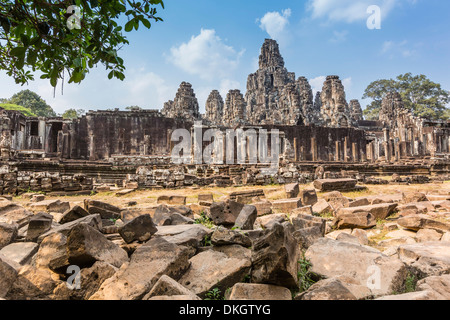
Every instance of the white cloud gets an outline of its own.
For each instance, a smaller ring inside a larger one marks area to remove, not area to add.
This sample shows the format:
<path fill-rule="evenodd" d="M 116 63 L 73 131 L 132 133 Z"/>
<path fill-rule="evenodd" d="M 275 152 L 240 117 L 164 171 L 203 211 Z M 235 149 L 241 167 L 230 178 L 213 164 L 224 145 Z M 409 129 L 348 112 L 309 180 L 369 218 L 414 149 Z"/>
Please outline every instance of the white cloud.
<path fill-rule="evenodd" d="M 241 57 L 245 51 L 237 52 L 233 47 L 226 45 L 213 29 L 201 29 L 200 35 L 192 36 L 190 40 L 186 43 L 182 43 L 180 46 L 171 48 L 168 60 L 173 64 L 189 74 L 199 76 L 201 79 L 210 81 L 219 78 L 221 79 L 229 77 L 238 67 Z"/>
<path fill-rule="evenodd" d="M 382 46 L 381 53 L 383 55 L 387 55 L 390 59 L 400 56 L 404 58 L 414 57 L 413 56 L 418 52 L 414 49 L 410 48 L 408 41 L 405 40 L 400 42 L 390 41 L 385 41 Z M 416 47 L 421 45 L 420 44 L 416 44 Z"/>
<path fill-rule="evenodd" d="M 317 92 L 321 91 L 324 83 L 326 79 L 326 76 L 319 76 L 315 78 L 309 80 L 309 82 L 313 91 L 313 95 L 315 96 Z"/>
<path fill-rule="evenodd" d="M 155 73 L 146 71 L 144 68 L 142 68 L 136 72 L 132 71 L 126 80 L 125 85 L 127 94 L 123 95 L 120 101 L 124 106 L 134 105 L 154 109 L 160 109 L 166 101 L 172 99 L 177 88 L 173 86 L 168 85 L 164 79 Z"/>
<path fill-rule="evenodd" d="M 343 42 L 347 39 L 348 31 L 346 30 L 342 30 L 344 31 L 333 31 L 333 36 L 330 40 L 330 42 L 337 43 Z"/>
<path fill-rule="evenodd" d="M 350 77 L 348 78 L 346 78 L 342 80 L 342 83 L 344 87 L 345 91 L 349 91 L 351 89 L 352 85 L 352 78 Z"/>
<path fill-rule="evenodd" d="M 308 0 L 307 9 L 311 12 L 311 16 L 313 19 L 320 18 L 324 18 L 331 22 L 336 22 L 340 21 L 350 23 L 368 19 L 369 15 L 367 12 L 367 8 L 372 5 L 378 5 L 381 9 L 381 14 L 383 18 L 387 17 L 396 5 L 403 1 L 415 4 L 416 0 L 380 0 L 376 1 L 372 0 L 338 0 L 340 1 L 332 0 Z"/>
<path fill-rule="evenodd" d="M 221 82 L 219 91 L 225 102 L 226 96 L 230 90 L 232 90 L 239 89 L 245 96 L 245 92 L 242 92 L 242 90 L 240 82 L 234 80 L 228 79 L 223 79 Z"/>
<path fill-rule="evenodd" d="M 322 91 L 323 85 L 326 80 L 327 76 L 319 76 L 317 77 L 309 80 L 313 93 L 315 97 L 316 93 Z M 349 77 L 342 80 L 342 83 L 346 92 L 350 90 L 352 86 L 352 79 L 353 78 Z"/>
<path fill-rule="evenodd" d="M 291 9 L 286 9 L 281 12 L 281 14 L 278 12 L 268 12 L 261 18 L 256 21 L 260 23 L 260 28 L 269 34 L 272 39 L 279 41 L 284 41 L 286 34 L 285 35 L 286 28 L 289 23 L 289 19 L 292 13 Z"/>

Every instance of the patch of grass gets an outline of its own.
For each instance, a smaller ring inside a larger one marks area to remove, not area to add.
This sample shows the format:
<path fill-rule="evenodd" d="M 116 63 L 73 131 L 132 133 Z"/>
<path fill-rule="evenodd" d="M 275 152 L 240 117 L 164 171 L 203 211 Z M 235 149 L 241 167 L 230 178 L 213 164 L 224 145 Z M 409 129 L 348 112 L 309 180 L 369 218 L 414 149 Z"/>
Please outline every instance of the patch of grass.
<path fill-rule="evenodd" d="M 209 291 L 205 294 L 205 299 L 203 300 L 224 300 L 224 298 L 220 290 L 221 289 L 215 288 Z"/>
<path fill-rule="evenodd" d="M 393 295 L 398 295 L 408 293 L 415 292 L 416 290 L 417 283 L 419 279 L 411 272 L 408 272 L 408 274 L 403 285 L 402 290 L 393 292 Z"/>
<path fill-rule="evenodd" d="M 200 224 L 210 229 L 212 229 L 216 226 L 215 225 L 212 220 L 208 217 L 206 215 L 204 212 L 202 212 L 199 218 L 194 221 L 195 224 Z"/>
<path fill-rule="evenodd" d="M 304 252 L 302 253 L 302 257 L 298 262 L 298 277 L 300 293 L 306 291 L 316 282 L 313 277 L 313 275 L 310 271 L 312 265 L 310 261 L 306 259 Z"/>
<path fill-rule="evenodd" d="M 321 214 L 319 214 L 314 212 L 313 215 L 319 217 L 329 220 L 333 220 L 335 218 L 333 212 L 329 211 L 326 212 Z"/>
<path fill-rule="evenodd" d="M 416 290 L 417 281 L 418 281 L 417 277 L 411 273 L 409 273 L 405 281 L 405 293 L 415 292 Z"/>
<path fill-rule="evenodd" d="M 201 246 L 204 247 L 208 247 L 212 246 L 212 244 L 210 236 L 207 235 L 206 234 L 201 242 Z"/>

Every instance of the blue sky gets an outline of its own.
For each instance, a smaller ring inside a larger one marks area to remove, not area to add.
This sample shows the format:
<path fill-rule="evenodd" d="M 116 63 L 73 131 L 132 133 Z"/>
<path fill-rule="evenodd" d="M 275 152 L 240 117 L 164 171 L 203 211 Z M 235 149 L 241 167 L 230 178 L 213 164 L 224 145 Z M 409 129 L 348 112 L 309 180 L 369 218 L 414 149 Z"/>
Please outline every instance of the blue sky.
<path fill-rule="evenodd" d="M 0 97 L 8 98 L 20 90 L 27 88 L 38 93 L 60 114 L 70 107 L 90 110 L 118 108 L 134 105 L 147 109 L 161 109 L 165 101 L 173 99 L 180 82 L 185 81 L 192 83 L 203 113 L 206 99 L 212 89 L 218 89 L 224 98 L 229 89 L 240 89 L 245 94 L 247 75 L 256 71 L 260 48 L 266 37 L 278 40 L 288 70 L 309 79 L 314 90 L 320 90 L 327 75 L 339 75 L 343 81 L 348 99 L 360 99 L 363 108 L 371 101 L 361 100 L 364 90 L 370 82 L 378 79 L 393 78 L 402 73 L 425 74 L 433 81 L 441 83 L 444 89 L 450 90 L 450 0 L 307 0 L 303 1 L 231 0 L 226 1 L 210 0 L 165 0 L 165 10 L 159 10 L 159 14 L 165 21 L 154 24 L 150 30 L 143 28 L 128 34 L 130 45 L 124 48 L 120 54 L 124 58 L 127 69 L 125 81 L 107 79 L 107 73 L 101 65 L 92 71 L 81 85 L 65 84 L 63 96 L 59 87 L 54 98 L 49 81 L 37 80 L 24 87 L 17 85 L 4 72 L 0 72 Z M 366 22 L 370 15 L 366 10 L 371 4 L 381 7 L 382 17 L 380 30 L 368 30 Z"/>

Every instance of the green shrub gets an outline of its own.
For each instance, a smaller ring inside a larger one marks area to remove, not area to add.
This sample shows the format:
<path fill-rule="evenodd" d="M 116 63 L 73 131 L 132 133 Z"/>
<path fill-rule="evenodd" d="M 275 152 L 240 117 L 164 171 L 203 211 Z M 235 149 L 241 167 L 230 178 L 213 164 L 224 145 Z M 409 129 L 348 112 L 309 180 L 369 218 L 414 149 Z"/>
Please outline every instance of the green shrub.
<path fill-rule="evenodd" d="M 30 109 L 23 107 L 19 105 L 7 103 L 2 103 L 4 104 L 0 104 L 0 108 L 2 108 L 9 111 L 17 111 L 23 114 L 24 116 L 29 117 L 37 117 L 37 115 L 33 113 Z"/>

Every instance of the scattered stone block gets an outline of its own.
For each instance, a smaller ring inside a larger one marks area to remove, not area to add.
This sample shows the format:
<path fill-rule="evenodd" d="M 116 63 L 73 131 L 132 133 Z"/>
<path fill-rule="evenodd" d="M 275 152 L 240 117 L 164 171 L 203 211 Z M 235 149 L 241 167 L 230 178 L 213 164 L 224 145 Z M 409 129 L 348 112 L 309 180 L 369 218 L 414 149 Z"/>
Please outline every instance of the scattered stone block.
<path fill-rule="evenodd" d="M 45 195 L 37 194 L 36 194 L 31 197 L 30 202 L 37 203 L 35 202 L 40 202 L 45 200 Z"/>
<path fill-rule="evenodd" d="M 373 228 L 376 224 L 376 220 L 374 216 L 370 212 L 366 211 L 359 211 L 361 212 L 345 213 L 339 213 L 333 224 L 337 226 L 338 229 L 368 229 Z"/>
<path fill-rule="evenodd" d="M 186 288 L 170 277 L 166 275 L 162 275 L 153 287 L 151 291 L 142 299 L 144 300 L 148 300 L 155 297 L 162 296 L 172 297 L 173 296 L 182 296 L 189 297 L 189 300 L 201 300 L 198 296 L 188 289 Z"/>
<path fill-rule="evenodd" d="M 432 229 L 420 229 L 417 233 L 415 238 L 417 241 L 418 242 L 431 242 L 440 241 L 442 237 L 442 233 L 436 231 Z"/>
<path fill-rule="evenodd" d="M 52 212 L 63 213 L 70 209 L 70 204 L 67 202 L 63 202 L 59 200 L 45 200 L 43 201 L 42 201 L 30 204 L 30 207 L 33 211 L 38 212 L 48 212 L 46 213 Z"/>
<path fill-rule="evenodd" d="M 186 197 L 184 196 L 176 195 L 166 196 L 168 195 L 163 195 L 158 197 L 157 202 L 159 204 L 178 205 L 186 205 Z"/>
<path fill-rule="evenodd" d="M 252 272 L 252 283 L 260 283 L 277 285 L 289 288 L 298 288 L 297 275 L 297 266 L 299 258 L 299 247 L 297 241 L 294 236 L 295 229 L 290 223 L 286 222 L 282 224 L 275 223 L 270 229 L 264 231 L 263 235 L 253 243 L 252 258 L 253 265 Z"/>
<path fill-rule="evenodd" d="M 166 275 L 176 280 L 188 269 L 190 265 L 188 253 L 188 248 L 170 243 L 163 239 L 159 238 L 155 238 L 138 247 L 131 257 L 130 263 L 122 268 L 110 278 L 105 281 L 97 292 L 88 299 L 91 300 L 140 300 L 148 293 L 162 276 Z"/>
<path fill-rule="evenodd" d="M 243 300 L 266 301 L 273 301 L 292 300 L 292 295 L 289 289 L 279 286 L 265 284 L 241 283 L 236 283 L 226 295 L 226 300 Z"/>
<path fill-rule="evenodd" d="M 401 227 L 412 230 L 417 231 L 421 229 L 431 229 L 435 230 L 439 232 L 450 232 L 450 223 L 446 223 L 438 221 L 432 219 L 427 215 L 411 215 L 399 219 L 397 222 Z"/>
<path fill-rule="evenodd" d="M 38 268 L 48 268 L 53 271 L 61 273 L 65 273 L 66 269 L 69 265 L 69 257 L 67 251 L 67 238 L 63 233 L 56 232 L 44 238 L 39 247 L 39 249 L 35 257 L 35 263 Z"/>
<path fill-rule="evenodd" d="M 144 242 L 149 240 L 153 234 L 154 234 L 158 231 L 151 217 L 147 214 L 148 215 L 143 215 L 136 218 L 120 227 L 118 231 L 119 233 L 126 243 L 131 243 L 134 241 Z"/>
<path fill-rule="evenodd" d="M 245 276 L 249 274 L 252 263 L 250 257 L 250 250 L 238 246 L 241 250 L 245 250 L 249 254 L 239 254 L 239 251 L 235 251 L 232 255 L 213 250 L 208 250 L 198 254 L 190 259 L 191 265 L 189 269 L 181 278 L 179 282 L 180 283 L 203 299 L 206 293 L 211 290 L 217 288 L 222 292 L 224 292 L 235 284 L 242 281 Z"/>
<path fill-rule="evenodd" d="M 318 198 L 315 190 L 313 189 L 310 189 L 306 190 L 301 190 L 299 196 L 301 200 L 303 205 L 307 206 L 311 206 L 315 205 L 318 201 Z"/>
<path fill-rule="evenodd" d="M 18 233 L 18 225 L 16 224 L 12 224 L 0 223 L 0 249 L 1 249 L 6 246 L 13 242 L 14 242 L 17 237 Z"/>
<path fill-rule="evenodd" d="M 105 238 L 100 232 L 87 224 L 82 223 L 73 227 L 67 237 L 67 250 L 69 257 L 69 262 L 74 265 L 77 265 L 81 267 L 90 267 L 97 261 L 102 261 L 110 264 L 118 268 L 128 261 L 128 256 L 126 252 L 118 246 Z"/>
<path fill-rule="evenodd" d="M 287 214 L 283 213 L 279 214 L 273 214 L 265 216 L 260 217 L 259 216 L 255 222 L 255 225 L 260 227 L 264 229 L 268 229 L 273 228 L 274 224 L 279 223 L 281 224 L 287 221 Z"/>
<path fill-rule="evenodd" d="M 14 224 L 13 223 L 17 224 L 19 229 L 27 225 L 29 221 L 33 215 L 33 213 L 27 210 L 21 206 L 13 202 L 6 200 L 0 202 L 0 223 Z"/>
<path fill-rule="evenodd" d="M 0 250 L 0 255 L 2 255 L 8 259 L 20 265 L 24 265 L 30 262 L 31 258 L 36 254 L 39 248 L 39 245 L 33 242 L 16 242 L 18 243 L 13 243 L 6 246 Z"/>
<path fill-rule="evenodd" d="M 51 229 L 47 232 L 39 236 L 38 240 L 38 243 L 41 243 L 44 238 L 54 233 L 61 233 L 66 236 L 67 236 L 72 229 L 73 228 L 77 225 L 80 224 L 86 224 L 96 229 L 97 230 L 102 230 L 102 222 L 101 218 L 99 214 L 94 214 L 96 215 L 90 215 L 80 219 L 55 227 Z"/>
<path fill-rule="evenodd" d="M 299 188 L 299 184 L 297 183 L 291 183 L 293 184 L 288 184 L 284 185 L 285 192 L 286 194 L 286 198 L 290 199 L 297 198 L 299 195 L 300 190 Z"/>
<path fill-rule="evenodd" d="M 322 199 L 320 199 L 317 203 L 313 205 L 312 209 L 313 213 L 318 215 L 322 216 L 330 214 L 334 214 L 334 210 L 331 206 L 326 200 Z"/>
<path fill-rule="evenodd" d="M 273 201 L 272 204 L 273 210 L 277 211 L 278 212 L 288 213 L 295 209 L 302 207 L 302 204 L 301 199 L 296 198 L 298 199 L 293 199 L 279 200 Z"/>
<path fill-rule="evenodd" d="M 237 218 L 236 219 L 234 226 L 242 230 L 253 230 L 253 226 L 256 220 L 257 216 L 257 210 L 255 206 L 251 205 L 245 205 L 242 209 Z"/>
<path fill-rule="evenodd" d="M 86 210 L 81 207 L 77 205 L 63 213 L 62 217 L 59 221 L 60 224 L 63 224 L 71 222 L 85 217 L 89 215 L 89 214 Z"/>
<path fill-rule="evenodd" d="M 241 212 L 245 205 L 232 200 L 228 200 L 224 202 L 215 202 L 210 208 L 210 217 L 216 225 L 233 226 L 235 223 L 237 218 Z"/>
<path fill-rule="evenodd" d="M 84 205 L 86 209 L 90 215 L 97 214 L 99 214 L 103 220 L 116 219 L 120 219 L 121 217 L 121 209 L 117 207 L 107 203 L 96 200 L 88 199 L 84 200 Z"/>
<path fill-rule="evenodd" d="M 420 273 L 419 275 L 423 278 L 429 276 L 438 276 L 450 273 L 450 243 L 441 241 L 437 242 L 432 242 L 411 244 L 403 245 L 398 248 L 398 256 L 404 263 L 411 267 L 416 269 Z"/>
<path fill-rule="evenodd" d="M 389 294 L 394 291 L 399 291 L 403 285 L 403 282 L 406 277 L 407 270 L 403 262 L 394 257 L 387 257 L 377 250 L 367 246 L 333 240 L 327 238 L 323 238 L 316 241 L 306 252 L 305 256 L 312 264 L 310 271 L 327 278 L 339 276 L 344 276 L 351 277 L 361 285 L 367 287 L 369 268 L 378 267 L 381 272 L 380 287 L 369 288 L 374 296 L 379 296 Z"/>
<path fill-rule="evenodd" d="M 198 201 L 200 205 L 205 206 L 211 206 L 213 202 L 214 204 L 214 199 L 213 194 L 209 193 L 210 194 L 199 194 L 198 197 Z"/>
<path fill-rule="evenodd" d="M 355 214 L 360 212 L 365 213 L 363 212 L 368 212 L 377 220 L 383 220 L 385 219 L 392 214 L 393 214 L 397 206 L 397 204 L 376 204 L 378 205 L 373 205 L 357 207 L 347 208 L 340 208 L 337 214 L 338 218 L 340 215 L 347 214 L 351 214 L 349 213 Z"/>
<path fill-rule="evenodd" d="M 216 246 L 220 246 L 237 244 L 247 248 L 251 246 L 252 242 L 249 237 L 244 234 L 243 232 L 235 230 L 230 230 L 223 227 L 218 227 L 214 232 L 211 237 L 211 243 Z"/>
<path fill-rule="evenodd" d="M 333 191 L 345 191 L 354 190 L 358 181 L 355 179 L 320 179 L 314 181 L 314 185 L 315 189 L 317 189 L 322 192 Z"/>
<path fill-rule="evenodd" d="M 38 213 L 38 214 L 32 217 L 28 225 L 27 233 L 26 238 L 25 240 L 29 242 L 36 242 L 39 236 L 45 233 L 51 229 L 53 220 L 53 216 L 45 213 Z"/>
<path fill-rule="evenodd" d="M 263 216 L 272 214 L 272 203 L 268 201 L 262 201 L 260 202 L 252 203 L 252 205 L 256 207 L 258 216 Z"/>
<path fill-rule="evenodd" d="M 327 202 L 329 204 L 330 204 L 334 211 L 336 211 L 342 208 L 348 207 L 349 203 L 350 203 L 349 199 L 345 197 L 338 191 L 335 191 L 324 194 L 323 197 Z"/>
<path fill-rule="evenodd" d="M 16 263 L 10 260 L 6 257 L 0 254 L 0 298 L 5 298 L 16 280 L 20 266 Z"/>

